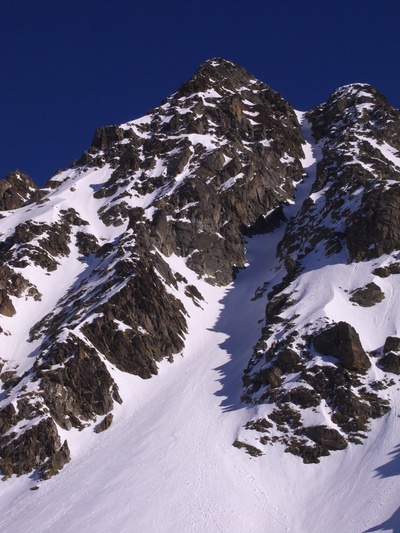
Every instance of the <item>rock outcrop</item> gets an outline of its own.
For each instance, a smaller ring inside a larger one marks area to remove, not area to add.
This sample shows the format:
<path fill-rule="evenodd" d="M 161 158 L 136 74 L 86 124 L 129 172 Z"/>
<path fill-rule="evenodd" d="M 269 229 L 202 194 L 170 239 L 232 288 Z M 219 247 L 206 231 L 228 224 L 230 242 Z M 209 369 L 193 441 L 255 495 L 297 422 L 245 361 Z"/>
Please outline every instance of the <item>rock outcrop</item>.
<path fill-rule="evenodd" d="M 386 340 L 383 349 L 383 356 L 379 360 L 379 364 L 385 372 L 388 372 L 393 374 L 400 375 L 400 337 L 390 336 L 386 338 Z"/>
<path fill-rule="evenodd" d="M 21 207 L 30 201 L 38 200 L 40 195 L 37 185 L 30 179 L 28 175 L 18 170 L 15 171 L 10 172 L 4 179 L 0 180 L 0 211 L 12 210 Z"/>
<path fill-rule="evenodd" d="M 326 430 L 301 427 L 301 411 L 309 409 L 321 414 L 321 429 L 329 416 L 332 425 L 329 429 L 343 447 L 348 442 L 359 444 L 366 436 L 371 419 L 384 416 L 390 409 L 388 399 L 380 392 L 395 382 L 387 376 L 376 382 L 371 380 L 369 370 L 373 364 L 378 376 L 382 370 L 396 375 L 399 371 L 399 358 L 396 340 L 388 340 L 380 360 L 366 353 L 356 329 L 344 320 L 330 319 L 330 311 L 336 317 L 341 306 L 365 308 L 386 305 L 385 284 L 377 285 L 375 276 L 384 279 L 400 272 L 397 261 L 399 247 L 400 156 L 400 115 L 377 90 L 367 84 L 354 84 L 338 89 L 325 103 L 306 113 L 321 156 L 316 163 L 316 178 L 306 199 L 297 213 L 287 224 L 284 235 L 278 246 L 277 259 L 271 278 L 274 284 L 268 295 L 265 324 L 243 378 L 245 390 L 243 400 L 248 403 L 265 403 L 271 405 L 271 412 L 265 420 L 272 426 L 265 429 L 259 439 L 260 443 L 283 442 L 288 452 L 301 456 L 305 462 L 317 462 L 320 456 L 329 454 L 329 447 L 322 445 L 320 437 Z M 361 260 L 370 268 L 369 283 L 345 289 L 345 284 Z M 349 265 L 349 274 L 340 276 L 343 286 L 329 278 L 337 264 Z M 279 382 L 268 379 L 279 368 Z M 308 321 L 300 313 L 305 308 L 312 319 Z M 318 277 L 325 267 L 326 275 L 323 281 Z M 381 355 L 380 346 L 373 355 Z M 324 292 L 323 284 L 331 289 Z M 351 316 L 350 308 L 345 316 Z"/>
<path fill-rule="evenodd" d="M 369 369 L 371 365 L 370 361 L 361 344 L 359 336 L 353 327 L 345 322 L 340 322 L 322 331 L 314 337 L 313 341 L 314 347 L 320 354 L 337 358 L 345 369 L 361 372 Z"/>
<path fill-rule="evenodd" d="M 400 149 L 400 140 L 398 133 L 400 126 L 400 111 L 392 108 L 384 96 L 368 84 L 353 84 L 339 89 L 324 103 L 308 114 L 314 136 L 322 148 L 322 157 L 317 166 L 317 176 L 310 195 L 295 219 L 289 222 L 285 237 L 280 244 L 280 255 L 300 258 L 312 252 L 318 247 L 323 249 L 328 256 L 338 253 L 343 248 L 347 249 L 350 260 L 358 261 L 375 258 L 400 248 L 400 229 L 399 218 L 400 196 L 400 160 L 397 155 Z"/>

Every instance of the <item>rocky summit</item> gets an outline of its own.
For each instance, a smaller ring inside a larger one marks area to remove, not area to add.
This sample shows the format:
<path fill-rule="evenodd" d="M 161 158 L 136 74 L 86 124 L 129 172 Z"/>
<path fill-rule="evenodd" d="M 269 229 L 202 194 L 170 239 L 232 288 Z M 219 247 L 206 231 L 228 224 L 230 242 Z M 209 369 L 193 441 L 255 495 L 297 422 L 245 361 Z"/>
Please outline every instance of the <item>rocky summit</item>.
<path fill-rule="evenodd" d="M 219 58 L 206 61 L 188 81 L 144 117 L 116 126 L 101 127 L 95 132 L 91 146 L 66 170 L 56 173 L 41 190 L 23 172 L 15 171 L 0 181 L 0 383 L 0 470 L 3 480 L 28 473 L 47 480 L 75 458 L 69 444 L 90 431 L 98 437 L 113 425 L 115 408 L 126 400 L 121 388 L 127 373 L 145 381 L 158 373 L 161 360 L 175 361 L 193 341 L 192 309 L 208 314 L 208 294 L 231 290 L 251 264 L 248 249 L 261 245 L 266 258 L 259 284 L 249 288 L 244 301 L 262 303 L 263 313 L 253 325 L 245 314 L 239 320 L 258 331 L 253 343 L 240 347 L 238 380 L 231 379 L 245 417 L 233 442 L 236 454 L 267 455 L 273 445 L 307 463 L 319 463 L 323 457 L 350 447 L 361 449 L 376 420 L 388 416 L 399 383 L 400 365 L 400 325 L 395 306 L 400 288 L 400 115 L 376 89 L 364 83 L 341 87 L 313 111 L 297 112 L 283 97 L 238 65 Z"/>

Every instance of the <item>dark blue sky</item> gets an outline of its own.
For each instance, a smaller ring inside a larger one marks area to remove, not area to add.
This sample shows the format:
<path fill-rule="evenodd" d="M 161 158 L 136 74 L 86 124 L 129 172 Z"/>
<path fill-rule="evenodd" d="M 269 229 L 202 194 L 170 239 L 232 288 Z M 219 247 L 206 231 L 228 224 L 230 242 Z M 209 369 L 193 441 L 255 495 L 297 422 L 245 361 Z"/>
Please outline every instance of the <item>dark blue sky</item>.
<path fill-rule="evenodd" d="M 2 3 L 0 10 L 1 113 L 0 162 L 0 178 L 16 168 L 26 171 L 40 186 L 59 168 L 65 168 L 90 145 L 95 128 L 102 125 L 121 123 L 139 117 L 158 104 L 196 71 L 204 60 L 218 56 L 236 62 L 278 91 L 298 109 L 304 110 L 322 102 L 340 85 L 358 81 L 370 83 L 383 93 L 395 107 L 400 107 L 400 1 L 389 0 L 379 3 L 374 0 L 338 0 L 331 2 L 316 0 L 202 0 L 141 0 L 68 0 L 18 0 Z"/>

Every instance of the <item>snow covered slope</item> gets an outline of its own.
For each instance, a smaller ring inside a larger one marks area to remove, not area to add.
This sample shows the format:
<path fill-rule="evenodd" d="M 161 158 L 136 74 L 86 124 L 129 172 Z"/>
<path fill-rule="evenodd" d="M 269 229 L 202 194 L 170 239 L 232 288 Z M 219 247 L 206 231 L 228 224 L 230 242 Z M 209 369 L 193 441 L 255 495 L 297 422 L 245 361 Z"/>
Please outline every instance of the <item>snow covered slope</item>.
<path fill-rule="evenodd" d="M 53 177 L 34 202 L 1 213 L 0 320 L 1 329 L 0 467 L 5 480 L 0 485 L 0 530 L 5 532 L 82 531 L 147 531 L 328 532 L 395 531 L 400 528 L 398 508 L 400 328 L 396 307 L 400 281 L 398 206 L 400 115 L 370 86 L 357 84 L 337 90 L 327 102 L 308 114 L 294 111 L 280 96 L 240 67 L 223 60 L 211 60 L 159 107 L 143 118 L 118 127 L 99 128 L 89 149 L 73 167 Z"/>

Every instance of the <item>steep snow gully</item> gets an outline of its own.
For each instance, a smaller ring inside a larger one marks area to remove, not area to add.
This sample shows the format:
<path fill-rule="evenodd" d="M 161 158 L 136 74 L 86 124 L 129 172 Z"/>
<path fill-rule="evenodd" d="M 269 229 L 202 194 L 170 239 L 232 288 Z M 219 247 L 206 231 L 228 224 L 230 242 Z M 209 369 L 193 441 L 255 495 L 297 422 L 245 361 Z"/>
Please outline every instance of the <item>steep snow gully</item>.
<path fill-rule="evenodd" d="M 99 435 L 72 429 L 68 436 L 73 461 L 56 476 L 45 482 L 38 483 L 34 476 L 13 477 L 0 485 L 0 529 L 3 533 L 86 532 L 199 532 L 278 533 L 286 531 L 297 533 L 353 533 L 400 530 L 400 513 L 398 505 L 400 486 L 399 418 L 397 400 L 393 397 L 391 413 L 373 422 L 372 435 L 362 446 L 351 446 L 322 460 L 320 464 L 303 464 L 298 458 L 283 452 L 283 445 L 269 446 L 263 456 L 254 458 L 233 447 L 232 443 L 240 436 L 240 429 L 250 418 L 263 415 L 264 405 L 244 407 L 240 400 L 242 375 L 261 330 L 265 316 L 266 294 L 254 299 L 275 276 L 275 250 L 284 230 L 283 226 L 273 233 L 247 239 L 247 266 L 227 288 L 213 287 L 202 281 L 176 256 L 166 258 L 172 269 L 178 265 L 189 281 L 195 280 L 204 297 L 201 308 L 188 301 L 189 325 L 185 348 L 173 363 L 161 362 L 158 375 L 148 380 L 113 370 L 124 402 L 114 410 L 114 422 L 109 430 Z M 309 193 L 320 148 L 312 142 L 304 115 L 299 113 L 307 143 L 304 168 L 308 176 L 298 187 L 296 201 L 286 208 L 286 216 L 293 216 Z"/>

